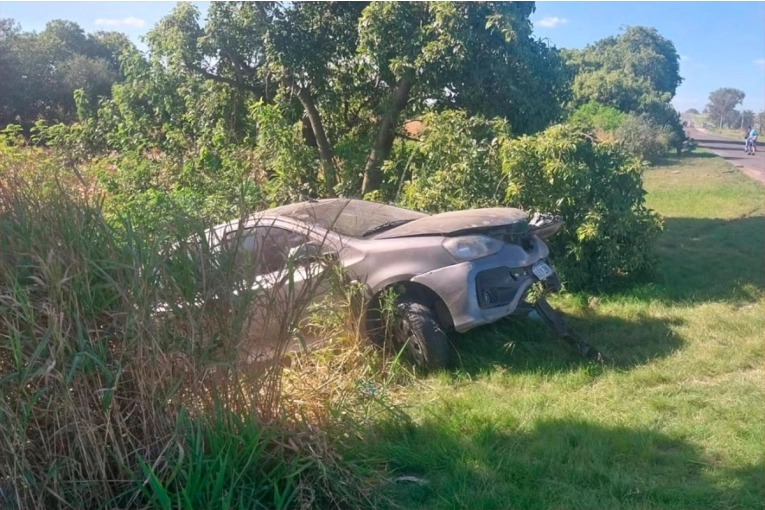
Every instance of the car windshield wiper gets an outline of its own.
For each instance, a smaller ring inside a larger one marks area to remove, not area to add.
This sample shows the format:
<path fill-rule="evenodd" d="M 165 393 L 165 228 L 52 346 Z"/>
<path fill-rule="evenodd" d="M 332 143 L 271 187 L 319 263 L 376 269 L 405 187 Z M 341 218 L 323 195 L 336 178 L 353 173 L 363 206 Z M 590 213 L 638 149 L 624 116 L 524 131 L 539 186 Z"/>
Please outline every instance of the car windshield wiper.
<path fill-rule="evenodd" d="M 373 234 L 392 228 L 402 225 L 409 222 L 413 221 L 413 219 L 400 219 L 383 223 L 376 226 L 370 228 L 362 233 L 360 237 L 366 237 Z"/>

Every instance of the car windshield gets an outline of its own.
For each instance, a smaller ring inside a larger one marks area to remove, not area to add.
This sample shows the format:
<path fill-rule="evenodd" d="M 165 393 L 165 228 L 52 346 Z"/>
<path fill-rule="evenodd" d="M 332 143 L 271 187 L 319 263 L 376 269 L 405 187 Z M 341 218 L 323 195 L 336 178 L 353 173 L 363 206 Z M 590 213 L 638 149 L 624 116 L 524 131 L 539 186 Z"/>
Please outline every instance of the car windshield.
<path fill-rule="evenodd" d="M 393 206 L 360 200 L 344 199 L 328 199 L 279 207 L 268 211 L 268 213 L 291 217 L 311 225 L 315 225 L 342 235 L 352 237 L 362 237 L 366 234 L 384 229 L 386 225 L 396 225 L 428 216 L 425 214 Z"/>

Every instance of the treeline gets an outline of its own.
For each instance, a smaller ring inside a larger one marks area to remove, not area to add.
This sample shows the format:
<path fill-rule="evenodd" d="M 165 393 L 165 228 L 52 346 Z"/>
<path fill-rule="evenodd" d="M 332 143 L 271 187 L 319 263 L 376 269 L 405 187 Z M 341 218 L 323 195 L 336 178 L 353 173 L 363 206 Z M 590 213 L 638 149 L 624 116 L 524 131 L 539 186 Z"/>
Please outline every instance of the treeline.
<path fill-rule="evenodd" d="M 726 87 L 717 89 L 709 94 L 709 101 L 703 111 L 714 126 L 720 129 L 727 127 L 733 129 L 742 129 L 756 125 L 762 126 L 765 125 L 765 110 L 756 114 L 751 110 L 738 110 L 736 107 L 742 104 L 746 94 L 741 90 L 734 88 Z M 691 113 L 700 114 L 697 110 L 686 112 Z"/>
<path fill-rule="evenodd" d="M 80 26 L 73 22 L 60 20 L 49 22 L 43 32 L 22 32 L 21 27 L 11 19 L 0 19 L 0 125 L 19 124 L 28 130 L 35 121 L 42 119 L 49 123 L 72 122 L 77 119 L 73 91 L 81 89 L 94 101 L 99 97 L 109 97 L 112 85 L 123 78 L 119 63 L 119 55 L 132 44 L 125 35 L 117 32 L 98 32 L 86 35 Z"/>
<path fill-rule="evenodd" d="M 259 207 L 320 196 L 363 196 L 432 211 L 489 204 L 515 205 L 565 214 L 568 223 L 558 252 L 582 273 L 569 281 L 606 281 L 612 274 L 630 274 L 652 265 L 649 251 L 637 251 L 658 233 L 658 220 L 643 205 L 640 159 L 654 161 L 682 145 L 685 137 L 679 117 L 669 103 L 682 80 L 675 46 L 652 28 L 632 27 L 580 50 L 560 50 L 534 36 L 530 18 L 536 8 L 532 2 L 252 2 L 212 2 L 203 24 L 196 6 L 180 3 L 148 33 L 146 55 L 128 43 L 113 44 L 112 60 L 92 51 L 106 34 L 85 36 L 76 25 L 53 21 L 41 35 L 3 28 L 2 45 L 18 56 L 25 44 L 61 47 L 61 62 L 75 59 L 112 70 L 108 80 L 84 81 L 75 94 L 55 63 L 46 68 L 72 98 L 58 102 L 62 115 L 46 116 L 44 109 L 2 118 L 30 127 L 31 140 L 60 150 L 64 164 L 86 179 L 95 179 L 108 194 L 107 208 L 151 225 L 177 210 L 217 220 Z M 23 58 L 2 60 L 3 87 L 10 87 L 24 76 Z M 65 38 L 50 35 L 63 25 L 70 28 Z"/>

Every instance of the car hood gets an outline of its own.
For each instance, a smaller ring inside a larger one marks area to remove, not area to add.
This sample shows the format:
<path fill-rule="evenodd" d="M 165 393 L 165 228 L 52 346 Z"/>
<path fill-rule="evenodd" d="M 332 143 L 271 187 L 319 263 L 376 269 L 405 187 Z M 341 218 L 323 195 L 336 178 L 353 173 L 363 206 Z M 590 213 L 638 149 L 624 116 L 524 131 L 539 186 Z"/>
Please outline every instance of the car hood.
<path fill-rule="evenodd" d="M 513 233 L 522 233 L 528 231 L 528 216 L 526 212 L 513 208 L 484 208 L 442 213 L 415 220 L 383 232 L 373 237 L 375 239 L 386 239 L 403 237 L 437 235 L 450 236 L 477 233 L 488 230 L 494 230 L 501 227 L 509 227 Z"/>

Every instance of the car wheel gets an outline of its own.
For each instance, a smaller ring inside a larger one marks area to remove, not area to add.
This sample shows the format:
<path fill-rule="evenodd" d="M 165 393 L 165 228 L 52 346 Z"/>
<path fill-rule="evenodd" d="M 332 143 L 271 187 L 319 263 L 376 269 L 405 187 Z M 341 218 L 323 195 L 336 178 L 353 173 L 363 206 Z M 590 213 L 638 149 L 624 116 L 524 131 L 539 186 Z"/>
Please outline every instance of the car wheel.
<path fill-rule="evenodd" d="M 406 346 L 406 353 L 417 366 L 425 370 L 431 370 L 448 367 L 452 361 L 453 353 L 448 339 L 437 319 L 432 309 L 420 303 L 409 301 L 405 301 L 398 304 L 395 316 L 393 334 L 395 344 L 399 348 Z"/>

